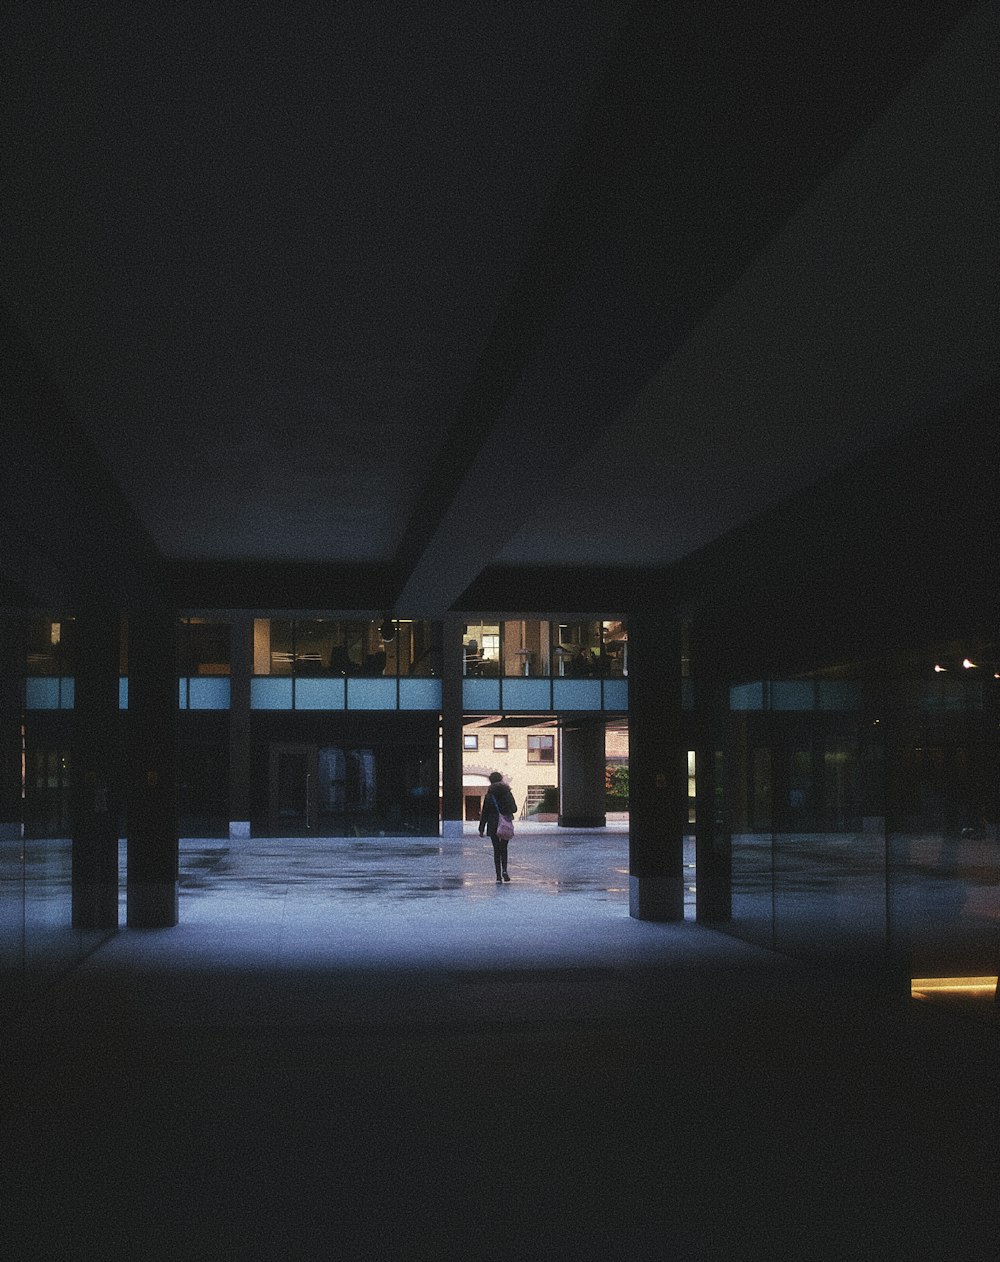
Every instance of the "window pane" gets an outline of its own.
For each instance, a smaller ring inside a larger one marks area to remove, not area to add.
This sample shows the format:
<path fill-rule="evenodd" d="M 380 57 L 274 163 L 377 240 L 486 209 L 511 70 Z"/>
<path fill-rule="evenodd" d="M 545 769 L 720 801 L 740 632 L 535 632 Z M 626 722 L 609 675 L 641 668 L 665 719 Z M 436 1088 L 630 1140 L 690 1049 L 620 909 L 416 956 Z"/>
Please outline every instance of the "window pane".
<path fill-rule="evenodd" d="M 499 681 L 484 679 L 464 679 L 463 684 L 463 704 L 466 709 L 476 711 L 487 711 L 495 713 L 499 710 Z"/>
<path fill-rule="evenodd" d="M 730 687 L 730 710 L 735 711 L 762 711 L 764 707 L 764 685 L 762 681 L 736 685 Z"/>
<path fill-rule="evenodd" d="M 399 622 L 399 645 L 397 651 L 400 675 L 421 676 L 441 676 L 441 655 L 440 636 L 434 623 L 424 620 L 410 622 L 404 621 Z"/>
<path fill-rule="evenodd" d="M 360 709 L 379 710 L 396 708 L 396 681 L 392 679 L 359 678 L 348 680 L 348 709 L 355 710 Z"/>
<path fill-rule="evenodd" d="M 467 676 L 498 677 L 500 673 L 500 624 L 467 624 L 463 638 L 464 672 Z"/>
<path fill-rule="evenodd" d="M 551 651 L 549 623 L 537 620 L 505 621 L 503 628 L 504 676 L 547 676 L 550 672 Z"/>
<path fill-rule="evenodd" d="M 399 680 L 399 704 L 401 709 L 428 710 L 441 710 L 441 680 L 436 678 L 404 678 Z"/>
<path fill-rule="evenodd" d="M 543 710 L 547 711 L 551 709 L 551 687 L 549 679 L 537 679 L 511 678 L 503 680 L 503 695 L 502 706 L 504 711 L 523 710 Z"/>
<path fill-rule="evenodd" d="M 191 709 L 199 709 L 224 710 L 230 707 L 230 684 L 228 678 L 200 678 L 196 677 L 189 680 L 189 705 Z"/>
<path fill-rule="evenodd" d="M 269 632 L 265 669 L 259 673 L 271 675 L 292 674 L 294 661 L 294 624 L 292 620 L 278 619 L 264 620 Z"/>
<path fill-rule="evenodd" d="M 557 660 L 556 673 L 561 676 L 580 677 L 598 676 L 601 672 L 602 626 L 600 622 L 585 621 L 556 624 L 554 654 Z"/>
<path fill-rule="evenodd" d="M 329 673 L 329 666 L 334 638 L 335 624 L 332 620 L 301 619 L 294 622 L 295 662 L 295 670 L 298 675 L 316 676 Z M 298 697 L 295 703 L 298 709 Z"/>
<path fill-rule="evenodd" d="M 200 618 L 185 618 L 180 620 L 178 628 L 178 672 L 180 676 L 227 676 L 230 672 L 230 627 L 228 623 Z"/>
<path fill-rule="evenodd" d="M 72 619 L 54 620 L 47 618 L 31 618 L 26 625 L 26 654 L 25 673 L 29 676 L 50 676 L 71 675 L 74 670 L 74 649 L 75 627 Z"/>
<path fill-rule="evenodd" d="M 574 679 L 554 680 L 554 707 L 558 710 L 601 710 L 601 685 L 599 680 Z"/>
<path fill-rule="evenodd" d="M 602 622 L 603 653 L 599 652 L 602 668 L 601 673 L 608 676 L 623 677 L 628 674 L 628 648 L 626 627 L 622 619 Z"/>
<path fill-rule="evenodd" d="M 345 706 L 345 684 L 343 678 L 298 678 L 295 684 L 295 710 L 343 710 Z"/>
<path fill-rule="evenodd" d="M 285 679 L 253 678 L 251 682 L 251 709 L 292 710 L 292 679 Z"/>
<path fill-rule="evenodd" d="M 342 622 L 343 643 L 338 646 L 335 662 L 338 673 L 371 677 L 381 677 L 395 674 L 395 669 L 388 667 L 388 644 L 382 641 L 380 633 L 381 620 L 350 620 Z"/>
<path fill-rule="evenodd" d="M 28 677 L 25 682 L 25 708 L 30 709 L 59 709 L 59 678 L 32 678 Z"/>
<path fill-rule="evenodd" d="M 807 711 L 816 709 L 816 693 L 814 681 L 809 680 L 803 681 L 793 680 L 791 681 L 771 681 L 770 686 L 770 706 L 772 710 Z"/>
<path fill-rule="evenodd" d="M 463 735 L 463 748 L 466 750 L 478 750 L 478 736 L 473 734 L 474 735 Z"/>
<path fill-rule="evenodd" d="M 608 710 L 625 711 L 628 707 L 628 682 L 624 679 L 608 679 L 604 685 L 604 708 Z"/>
<path fill-rule="evenodd" d="M 528 763 L 549 763 L 554 762 L 554 737 L 550 735 L 528 735 Z"/>

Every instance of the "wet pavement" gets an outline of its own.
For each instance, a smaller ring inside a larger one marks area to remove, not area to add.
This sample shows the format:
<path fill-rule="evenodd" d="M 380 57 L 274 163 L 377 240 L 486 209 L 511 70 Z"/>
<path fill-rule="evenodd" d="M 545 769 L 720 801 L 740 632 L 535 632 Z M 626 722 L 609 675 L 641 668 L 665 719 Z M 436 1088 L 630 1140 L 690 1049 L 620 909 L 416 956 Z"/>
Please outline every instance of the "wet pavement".
<path fill-rule="evenodd" d="M 190 933 L 222 964 L 233 934 L 253 925 L 253 941 L 241 939 L 241 953 L 257 952 L 262 964 L 295 965 L 304 958 L 322 958 L 330 967 L 487 966 L 533 961 L 569 966 L 582 963 L 620 965 L 647 951 L 651 963 L 660 957 L 640 924 L 628 917 L 628 836 L 626 827 L 569 831 L 545 824 L 521 829 L 510 846 L 509 883 L 496 884 L 490 843 L 470 824 L 463 839 L 370 837 L 257 839 L 233 841 L 185 840 L 181 842 L 179 928 L 168 935 L 162 949 L 177 953 Z M 125 923 L 124 846 L 120 918 Z M 688 911 L 694 911 L 692 882 Z M 104 953 L 116 953 L 112 942 Z"/>
<path fill-rule="evenodd" d="M 5 1032 L 2 1055 L 3 1240 L 11 1258 L 362 1259 L 697 1259 L 707 1261 L 993 1258 L 995 1251 L 997 1028 L 918 1005 L 860 995 L 841 979 L 692 923 L 642 923 L 628 917 L 627 836 L 621 831 L 562 833 L 544 827 L 511 843 L 511 885 L 496 886 L 488 842 L 379 838 L 183 843 L 180 925 L 170 930 L 123 930 L 56 983 Z"/>

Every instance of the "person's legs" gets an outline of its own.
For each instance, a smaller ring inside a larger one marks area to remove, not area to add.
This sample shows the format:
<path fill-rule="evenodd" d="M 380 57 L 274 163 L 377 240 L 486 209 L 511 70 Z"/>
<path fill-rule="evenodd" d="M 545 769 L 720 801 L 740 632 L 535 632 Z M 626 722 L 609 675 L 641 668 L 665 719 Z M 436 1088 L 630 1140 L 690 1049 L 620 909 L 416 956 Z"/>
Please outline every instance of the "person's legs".
<path fill-rule="evenodd" d="M 496 834 L 489 834 L 493 847 L 495 868 L 496 872 L 496 881 L 500 883 L 505 865 L 505 859 L 506 843 L 500 840 Z M 504 849 L 502 854 L 501 847 Z"/>
<path fill-rule="evenodd" d="M 498 839 L 500 869 L 503 880 L 510 881 L 507 871 L 508 857 L 508 839 Z"/>

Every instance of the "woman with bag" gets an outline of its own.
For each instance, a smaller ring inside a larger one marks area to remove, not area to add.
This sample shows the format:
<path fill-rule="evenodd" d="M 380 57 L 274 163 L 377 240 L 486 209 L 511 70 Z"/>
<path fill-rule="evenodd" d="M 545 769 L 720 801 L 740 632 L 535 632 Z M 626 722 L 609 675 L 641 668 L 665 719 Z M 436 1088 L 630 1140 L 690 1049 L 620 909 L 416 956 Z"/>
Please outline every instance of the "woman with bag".
<path fill-rule="evenodd" d="M 508 844 L 514 833 L 513 820 L 517 807 L 509 786 L 505 784 L 501 772 L 495 771 L 489 775 L 490 790 L 484 798 L 479 825 L 479 834 L 489 833 L 493 848 L 497 883 L 511 881 L 507 870 L 508 860 Z"/>

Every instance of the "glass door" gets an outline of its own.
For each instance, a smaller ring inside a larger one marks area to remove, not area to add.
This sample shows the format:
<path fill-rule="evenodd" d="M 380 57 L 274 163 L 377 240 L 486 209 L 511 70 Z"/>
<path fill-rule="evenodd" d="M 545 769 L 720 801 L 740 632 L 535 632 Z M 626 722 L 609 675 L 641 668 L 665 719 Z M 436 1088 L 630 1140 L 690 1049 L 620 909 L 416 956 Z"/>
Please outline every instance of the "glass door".
<path fill-rule="evenodd" d="M 314 744 L 272 744 L 270 748 L 269 771 L 269 833 L 274 836 L 308 835 L 316 832 L 317 810 L 318 752 Z"/>

